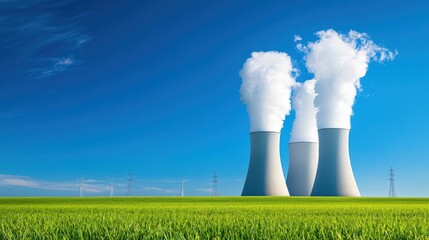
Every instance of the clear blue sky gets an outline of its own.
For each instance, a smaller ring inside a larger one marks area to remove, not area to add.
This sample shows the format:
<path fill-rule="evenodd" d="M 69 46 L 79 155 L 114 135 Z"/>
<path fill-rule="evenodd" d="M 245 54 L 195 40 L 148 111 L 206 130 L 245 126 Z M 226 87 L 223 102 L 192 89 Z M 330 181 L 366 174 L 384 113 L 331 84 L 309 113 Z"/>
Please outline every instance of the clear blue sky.
<path fill-rule="evenodd" d="M 429 196 L 429 150 L 428 146 L 429 76 L 429 1 L 404 1 L 397 3 L 386 1 L 258 1 L 81 1 L 18 0 L 0 1 L 0 195 L 76 195 L 79 175 L 86 179 L 87 195 L 106 195 L 109 178 L 115 177 L 117 195 L 126 194 L 126 174 L 131 173 L 135 176 L 134 193 L 140 195 L 174 195 L 178 193 L 178 177 L 186 178 L 186 193 L 192 195 L 208 195 L 211 185 L 211 176 L 216 170 L 219 177 L 219 191 L 221 195 L 240 195 L 246 173 L 249 157 L 248 117 L 238 92 L 241 81 L 238 72 L 252 51 L 287 51 L 301 72 L 298 82 L 311 78 L 304 66 L 303 55 L 296 50 L 293 35 L 300 35 L 304 42 L 316 40 L 314 32 L 331 28 L 343 33 L 353 30 L 368 33 L 377 44 L 399 52 L 394 61 L 381 64 L 370 64 L 368 73 L 362 80 L 363 91 L 356 98 L 350 140 L 350 150 L 353 168 L 361 193 L 368 196 L 385 196 L 388 192 L 387 169 L 392 166 L 397 172 L 397 193 L 401 196 Z M 289 133 L 294 114 L 286 118 L 282 134 L 281 150 L 284 172 L 287 173 Z"/>

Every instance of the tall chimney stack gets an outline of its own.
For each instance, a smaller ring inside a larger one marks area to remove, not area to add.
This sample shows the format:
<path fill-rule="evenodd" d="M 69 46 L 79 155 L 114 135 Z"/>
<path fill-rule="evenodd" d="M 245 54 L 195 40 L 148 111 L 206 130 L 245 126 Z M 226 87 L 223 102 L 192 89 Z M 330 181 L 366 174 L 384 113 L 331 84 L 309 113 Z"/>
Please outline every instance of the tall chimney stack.
<path fill-rule="evenodd" d="M 287 177 L 287 186 L 291 196 L 310 196 L 313 186 L 315 179 L 318 164 L 319 150 L 319 144 L 316 142 L 289 142 L 289 165 Z"/>
<path fill-rule="evenodd" d="M 346 196 L 359 197 L 360 195 L 353 173 L 349 155 L 349 129 L 335 128 L 324 128 L 318 130 L 319 140 L 319 158 L 316 176 L 311 195 L 314 196 Z"/>
<path fill-rule="evenodd" d="M 280 137 L 280 132 L 259 131 L 250 133 L 251 145 L 250 161 L 247 175 L 244 187 L 242 192 L 242 196 L 289 196 L 289 194 L 284 177 L 281 162 L 279 149 Z"/>

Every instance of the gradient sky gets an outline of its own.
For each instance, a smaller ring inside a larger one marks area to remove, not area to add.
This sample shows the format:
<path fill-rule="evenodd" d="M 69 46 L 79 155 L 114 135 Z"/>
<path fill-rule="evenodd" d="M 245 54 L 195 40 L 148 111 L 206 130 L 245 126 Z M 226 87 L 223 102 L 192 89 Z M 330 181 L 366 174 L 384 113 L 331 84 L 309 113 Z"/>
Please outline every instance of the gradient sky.
<path fill-rule="evenodd" d="M 396 187 L 398 196 L 429 196 L 429 150 L 428 146 L 429 76 L 429 1 L 403 1 L 397 4 L 390 1 L 277 1 L 108 1 L 0 0 L 0 195 L 77 195 L 77 178 L 85 178 L 85 195 L 107 195 L 110 176 L 115 179 L 117 196 L 125 194 L 127 173 L 134 174 L 134 194 L 139 195 L 178 195 L 180 176 L 185 178 L 185 193 L 189 195 L 210 195 L 212 173 L 216 171 L 219 177 L 219 194 L 224 195 L 239 195 L 243 186 L 249 159 L 249 122 L 245 106 L 240 102 L 239 89 L 241 82 L 238 72 L 252 51 L 283 51 L 289 54 L 300 71 L 299 82 L 313 77 L 306 70 L 303 54 L 297 51 L 293 35 L 301 35 L 303 42 L 316 41 L 315 32 L 331 28 L 345 34 L 351 29 L 368 34 L 377 44 L 399 52 L 394 61 L 381 64 L 371 63 L 367 74 L 361 81 L 363 89 L 356 98 L 350 138 L 350 153 L 355 176 L 362 196 L 387 196 L 389 184 L 386 171 L 393 166 L 397 175 Z M 289 133 L 294 114 L 286 118 L 281 139 L 281 151 L 284 173 L 287 173 Z"/>

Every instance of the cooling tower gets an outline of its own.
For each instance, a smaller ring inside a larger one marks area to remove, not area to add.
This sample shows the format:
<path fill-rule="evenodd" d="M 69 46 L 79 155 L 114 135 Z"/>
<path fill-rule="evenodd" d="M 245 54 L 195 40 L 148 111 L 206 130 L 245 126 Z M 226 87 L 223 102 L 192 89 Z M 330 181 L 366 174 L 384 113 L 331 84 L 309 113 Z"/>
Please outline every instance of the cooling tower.
<path fill-rule="evenodd" d="M 242 194 L 242 196 L 289 196 L 289 194 L 284 177 L 281 164 L 279 148 L 280 138 L 280 132 L 275 132 L 262 131 L 258 132 L 254 132 L 250 133 L 251 145 L 250 161 L 247 175 Z"/>
<path fill-rule="evenodd" d="M 319 158 L 316 176 L 311 195 L 314 196 L 351 196 L 358 197 L 360 194 L 353 174 L 349 154 L 349 129 L 333 128 L 318 129 L 319 139 Z"/>
<path fill-rule="evenodd" d="M 310 196 L 313 186 L 315 179 L 318 164 L 319 148 L 319 144 L 316 142 L 290 142 L 289 145 L 289 165 L 287 177 L 287 185 L 289 192 L 291 196 Z"/>

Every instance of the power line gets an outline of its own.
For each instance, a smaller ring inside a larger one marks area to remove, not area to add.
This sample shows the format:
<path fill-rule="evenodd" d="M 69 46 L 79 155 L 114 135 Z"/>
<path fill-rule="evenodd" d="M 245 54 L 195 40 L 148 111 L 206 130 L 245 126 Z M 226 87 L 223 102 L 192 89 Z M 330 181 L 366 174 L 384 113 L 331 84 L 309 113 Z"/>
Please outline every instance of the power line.
<path fill-rule="evenodd" d="M 396 180 L 395 177 L 394 171 L 393 168 L 390 168 L 388 174 L 389 178 L 388 180 L 390 181 L 389 194 L 388 196 L 391 197 L 396 197 L 396 192 L 395 185 L 394 181 Z"/>
<path fill-rule="evenodd" d="M 218 196 L 218 192 L 217 185 L 218 184 L 217 175 L 215 171 L 214 174 L 212 177 L 213 177 L 212 182 L 212 187 L 211 196 Z"/>

